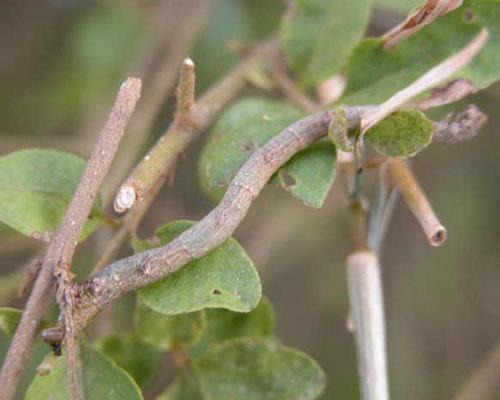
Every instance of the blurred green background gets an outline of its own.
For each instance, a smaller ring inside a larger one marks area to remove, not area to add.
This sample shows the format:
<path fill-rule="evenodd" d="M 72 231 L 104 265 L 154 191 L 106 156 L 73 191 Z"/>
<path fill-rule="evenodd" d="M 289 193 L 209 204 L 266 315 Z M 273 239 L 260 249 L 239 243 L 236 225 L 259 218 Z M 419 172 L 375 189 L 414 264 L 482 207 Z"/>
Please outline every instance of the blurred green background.
<path fill-rule="evenodd" d="M 172 53 L 170 68 L 176 73 L 183 56 L 190 55 L 196 63 L 199 94 L 241 58 L 238 52 L 275 32 L 285 6 L 281 0 L 148 1 L 2 0 L 0 18 L 0 155 L 24 147 L 49 147 L 62 149 L 87 158 L 120 81 L 133 72 L 147 79 L 150 70 Z M 386 306 L 391 387 L 393 399 L 417 400 L 452 399 L 496 345 L 500 335 L 500 190 L 499 123 L 500 85 L 495 85 L 472 99 L 491 119 L 475 140 L 457 145 L 432 145 L 414 159 L 414 169 L 448 231 L 448 241 L 440 248 L 431 248 L 406 206 L 398 201 L 382 255 Z M 285 344 L 304 350 L 318 361 L 328 374 L 328 386 L 322 399 L 359 399 L 353 338 L 345 327 L 348 307 L 344 261 L 349 252 L 345 195 L 335 187 L 322 211 L 311 210 L 284 192 L 269 186 L 257 200 L 236 235 L 254 261 L 261 274 L 265 294 L 271 299 L 276 311 L 279 336 Z M 165 222 L 182 218 L 200 219 L 213 207 L 198 187 L 196 165 L 203 137 L 192 146 L 179 164 L 174 185 L 164 189 L 140 227 L 145 236 Z M 0 227 L 0 305 L 22 306 L 22 301 L 15 298 L 13 289 L 21 282 L 23 265 L 43 248 L 37 243 Z M 121 154 L 122 160 L 115 163 L 114 172 L 118 178 L 145 151 L 171 119 L 173 103 L 171 95 L 161 101 L 161 109 L 138 154 Z M 369 32 L 378 34 L 393 26 L 416 1 L 385 1 L 375 11 Z M 97 319 L 89 331 L 89 337 L 129 326 L 132 295 L 120 300 L 106 318 Z M 95 233 L 78 251 L 75 269 L 83 278 L 98 257 L 109 232 Z M 187 48 L 175 48 L 187 30 L 191 29 L 193 17 L 202 21 Z M 39 345 L 31 362 L 31 372 L 48 348 Z M 0 360 L 4 355 L 9 342 L 0 332 Z M 107 182 L 104 195 L 112 195 L 113 182 Z"/>

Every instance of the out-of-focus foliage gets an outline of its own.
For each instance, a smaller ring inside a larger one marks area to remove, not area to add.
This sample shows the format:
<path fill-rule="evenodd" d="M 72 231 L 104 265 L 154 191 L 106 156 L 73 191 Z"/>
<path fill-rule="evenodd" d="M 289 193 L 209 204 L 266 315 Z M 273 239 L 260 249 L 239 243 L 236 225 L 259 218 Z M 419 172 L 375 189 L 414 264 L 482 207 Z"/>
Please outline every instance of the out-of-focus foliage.
<path fill-rule="evenodd" d="M 60 224 L 85 167 L 85 161 L 70 154 L 54 150 L 27 149 L 14 152 L 0 158 L 0 221 L 28 236 L 34 237 L 38 236 L 49 237 Z M 86 237 L 102 223 L 102 212 L 98 200 L 96 205 L 93 209 L 92 213 L 82 232 L 82 240 Z"/>
<path fill-rule="evenodd" d="M 381 7 L 400 12 L 404 13 L 408 13 L 414 8 L 423 2 L 420 0 L 375 0 L 375 5 Z"/>
<path fill-rule="evenodd" d="M 71 122 L 91 104 L 101 99 L 103 94 L 112 96 L 113 91 L 124 77 L 148 25 L 144 23 L 141 14 L 132 9 L 108 7 L 83 7 L 79 16 L 63 32 L 54 51 L 56 55 L 45 61 L 45 68 L 33 77 L 31 86 L 23 92 L 13 94 L 6 91 L 0 94 L 0 105 L 7 111 L 2 115 L 8 129 L 19 129 L 21 133 L 32 132 L 36 135 L 51 129 L 60 129 Z M 26 118 L 26 114 L 20 110 L 30 110 L 30 118 Z M 74 16 L 66 10 L 66 18 L 70 19 Z M 46 30 L 55 28 L 46 26 Z M 67 136 L 73 132 L 65 132 Z"/>
<path fill-rule="evenodd" d="M 0 327 L 3 332 L 10 337 L 14 334 L 22 314 L 22 310 L 12 308 L 8 307 L 0 307 Z"/>
<path fill-rule="evenodd" d="M 162 353 L 154 346 L 143 341 L 136 335 L 132 333 L 118 333 L 100 338 L 94 344 L 94 348 L 110 358 L 119 366 L 128 372 L 141 388 L 144 388 L 151 384 L 158 371 L 160 364 Z"/>
<path fill-rule="evenodd" d="M 222 309 L 215 309 L 205 310 L 207 321 L 206 327 L 199 341 L 190 349 L 190 353 L 196 357 L 200 356 L 215 345 L 226 340 L 239 337 L 269 338 L 274 334 L 275 326 L 275 320 L 272 306 L 267 298 L 263 297 L 258 305 L 251 311 L 247 313 L 237 313 Z"/>
<path fill-rule="evenodd" d="M 353 48 L 362 37 L 369 21 L 371 5 L 370 0 L 353 0 L 349 1 L 339 0 L 296 0 L 289 2 L 289 7 L 283 19 L 280 29 L 280 38 L 285 54 L 290 65 L 302 83 L 308 85 L 318 84 L 339 72 L 346 64 Z"/>
<path fill-rule="evenodd" d="M 230 0 L 217 0 L 212 8 L 205 32 L 201 37 L 192 56 L 196 62 L 197 74 L 197 89 L 202 91 L 219 78 L 241 58 L 237 49 L 251 45 L 257 40 L 263 39 L 274 33 L 281 17 L 284 6 L 283 2 L 274 0 L 270 1 L 264 0 L 238 1 Z"/>
<path fill-rule="evenodd" d="M 134 324 L 137 334 L 145 341 L 156 347 L 167 350 L 176 348 L 180 346 L 184 347 L 194 345 L 200 338 L 203 333 L 206 326 L 206 317 L 204 311 L 194 312 L 177 315 L 166 315 L 155 311 L 140 301 L 137 301 L 134 311 Z"/>

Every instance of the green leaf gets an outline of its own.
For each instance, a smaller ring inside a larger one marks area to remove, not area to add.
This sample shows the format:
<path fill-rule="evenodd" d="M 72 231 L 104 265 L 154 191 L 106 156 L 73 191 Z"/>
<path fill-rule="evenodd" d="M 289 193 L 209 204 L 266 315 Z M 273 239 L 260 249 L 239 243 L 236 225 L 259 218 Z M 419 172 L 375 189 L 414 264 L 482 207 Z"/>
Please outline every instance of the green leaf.
<path fill-rule="evenodd" d="M 203 395 L 208 399 L 227 400 L 237 399 L 246 400 L 306 400 L 318 398 L 325 386 L 325 375 L 316 362 L 304 353 L 263 339 L 242 338 L 225 342 L 217 346 L 197 363 L 196 369 Z"/>
<path fill-rule="evenodd" d="M 2 307 L 0 310 L 0 329 L 3 330 L 6 335 L 10 337 L 13 336 L 17 328 L 17 326 L 20 320 L 22 315 L 22 311 L 17 309 L 6 307 Z"/>
<path fill-rule="evenodd" d="M 100 338 L 93 344 L 94 348 L 115 361 L 117 365 L 127 371 L 142 389 L 151 383 L 157 372 L 161 361 L 162 353 L 155 347 L 143 341 L 136 335 L 132 333 L 119 333 Z"/>
<path fill-rule="evenodd" d="M 28 236 L 39 234 L 44 235 L 54 232 L 61 222 L 85 167 L 85 162 L 76 156 L 55 150 L 39 149 L 26 149 L 11 153 L 0 158 L 0 221 Z M 102 222 L 100 216 L 100 205 L 95 206 L 82 234 L 81 240 L 92 233 Z"/>
<path fill-rule="evenodd" d="M 336 150 L 334 145 L 330 141 L 323 140 L 313 144 L 304 150 L 298 153 L 287 163 L 285 167 L 279 170 L 272 179 L 273 182 L 277 182 L 286 190 L 290 192 L 309 206 L 317 209 L 321 208 L 332 186 L 336 176 Z"/>
<path fill-rule="evenodd" d="M 141 392 L 137 385 L 127 373 L 107 357 L 94 350 L 82 345 L 81 351 L 83 375 L 83 389 L 87 399 L 128 400 L 136 400 L 143 399 Z M 38 375 L 34 378 L 26 394 L 25 400 L 71 400 L 67 382 L 66 357 L 63 355 L 55 361 L 50 372 L 42 376 Z"/>
<path fill-rule="evenodd" d="M 168 315 L 172 315 L 197 311 L 207 308 L 224 308 L 241 312 L 247 312 L 253 309 L 259 302 L 261 295 L 261 286 L 258 274 L 252 262 L 243 249 L 234 238 L 229 239 L 205 256 L 192 261 L 179 270 L 161 280 L 138 291 L 139 298 L 149 307 L 158 312 Z M 176 221 L 165 225 L 158 229 L 155 234 L 160 240 L 161 244 L 168 243 L 181 233 L 195 224 L 191 221 Z"/>
<path fill-rule="evenodd" d="M 375 0 L 375 5 L 379 7 L 387 8 L 396 10 L 396 11 L 409 13 L 413 9 L 423 2 L 422 0 Z"/>
<path fill-rule="evenodd" d="M 275 322 L 273 309 L 271 304 L 267 298 L 263 297 L 260 302 L 252 311 L 245 313 L 236 313 L 231 311 L 219 309 L 210 310 L 206 310 L 207 320 L 207 326 L 200 341 L 190 350 L 190 354 L 195 357 L 199 357 L 216 344 L 226 340 L 238 337 L 270 337 L 274 331 Z"/>
<path fill-rule="evenodd" d="M 236 103 L 225 112 L 212 129 L 199 161 L 199 173 L 201 186 L 210 197 L 217 201 L 221 199 L 234 175 L 254 151 L 291 124 L 303 116 L 302 112 L 287 103 L 256 98 L 246 98 Z M 320 208 L 335 179 L 335 149 L 333 145 L 327 144 L 316 144 L 294 156 L 275 176 L 273 180 L 307 204 L 316 208 Z"/>
<path fill-rule="evenodd" d="M 459 72 L 455 77 L 469 79 L 479 89 L 486 87 L 498 79 L 500 73 L 500 0 L 465 0 L 464 5 L 452 12 L 439 18 L 419 32 L 404 40 L 393 51 L 386 51 L 381 48 L 379 40 L 371 38 L 363 41 L 357 46 L 351 57 L 347 72 L 348 83 L 342 102 L 349 104 L 375 104 L 381 102 L 407 86 L 431 68 L 463 48 L 485 27 L 490 30 L 490 38 L 483 50 L 470 64 Z"/>
<path fill-rule="evenodd" d="M 195 374 L 189 366 L 187 366 L 179 371 L 179 375 L 176 379 L 156 400 L 202 400 L 207 399 L 202 394 Z"/>
<path fill-rule="evenodd" d="M 10 337 L 13 336 L 21 319 L 23 311 L 15 308 L 5 307 L 0 307 L 0 329 L 3 330 L 6 335 Z M 41 328 L 43 329 L 48 327 L 51 325 L 46 321 L 41 321 Z"/>
<path fill-rule="evenodd" d="M 380 153 L 389 157 L 407 158 L 413 156 L 427 146 L 430 142 L 432 138 L 433 124 L 422 112 L 414 109 L 409 109 L 396 112 L 383 119 L 367 132 L 365 137 L 372 146 Z"/>
<path fill-rule="evenodd" d="M 137 334 L 145 341 L 159 348 L 167 350 L 172 348 L 190 346 L 197 342 L 201 336 L 206 325 L 206 317 L 203 311 L 189 313 L 171 316 L 156 312 L 147 306 L 141 301 L 137 301 L 134 312 L 134 324 Z"/>
<path fill-rule="evenodd" d="M 12 342 L 10 341 L 16 330 L 22 315 L 22 310 L 13 308 L 3 307 L 0 310 L 0 331 L 4 331 L 5 335 L 0 332 L 0 360 L 4 360 Z M 19 383 L 19 393 L 24 393 L 34 377 L 37 371 L 37 368 L 43 360 L 47 352 L 47 343 L 43 342 L 38 334 L 33 346 L 29 358 L 25 361 L 23 374 Z M 51 325 L 45 321 L 42 321 L 42 329 Z"/>
<path fill-rule="evenodd" d="M 246 3 L 232 0 L 217 0 L 211 7 L 203 32 L 200 36 L 192 55 L 193 60 L 196 60 L 196 81 L 197 91 L 204 92 L 208 86 L 218 79 L 235 64 L 239 61 L 240 56 L 230 49 L 228 43 L 244 43 L 252 41 L 252 32 L 251 22 L 245 8 Z"/>
<path fill-rule="evenodd" d="M 370 0 L 293 0 L 282 22 L 280 32 L 280 38 L 283 49 L 288 62 L 303 84 L 312 85 L 322 82 L 338 72 L 346 65 L 351 52 L 366 30 L 370 15 Z"/>

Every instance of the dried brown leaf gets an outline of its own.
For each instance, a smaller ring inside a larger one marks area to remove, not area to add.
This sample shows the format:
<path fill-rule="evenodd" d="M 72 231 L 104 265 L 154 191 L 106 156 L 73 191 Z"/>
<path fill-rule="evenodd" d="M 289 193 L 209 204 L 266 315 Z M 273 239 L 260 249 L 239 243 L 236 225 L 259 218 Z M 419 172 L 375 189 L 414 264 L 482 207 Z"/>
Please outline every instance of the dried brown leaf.
<path fill-rule="evenodd" d="M 448 13 L 454 10 L 462 5 L 463 0 L 427 0 L 421 7 L 407 17 L 408 18 L 382 36 L 382 45 L 384 49 L 389 50 L 396 46 L 401 41 L 422 29 L 424 27 L 439 17 Z"/>

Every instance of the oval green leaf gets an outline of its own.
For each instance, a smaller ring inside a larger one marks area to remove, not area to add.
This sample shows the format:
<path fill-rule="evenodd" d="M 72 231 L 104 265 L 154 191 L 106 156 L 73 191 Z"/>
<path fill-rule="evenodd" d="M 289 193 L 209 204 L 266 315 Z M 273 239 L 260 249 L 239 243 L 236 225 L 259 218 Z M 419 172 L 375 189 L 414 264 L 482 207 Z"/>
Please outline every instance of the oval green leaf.
<path fill-rule="evenodd" d="M 155 400 L 206 400 L 206 397 L 202 396 L 195 372 L 188 366 L 187 366 L 180 370 L 177 379 Z"/>
<path fill-rule="evenodd" d="M 274 334 L 275 320 L 272 305 L 266 297 L 263 296 L 257 307 L 247 313 L 238 313 L 227 310 L 220 309 L 206 310 L 207 320 L 207 326 L 200 340 L 194 347 L 190 349 L 190 354 L 194 357 L 199 357 L 216 344 L 226 340 L 238 337 L 250 337 L 255 338 L 270 337 Z"/>
<path fill-rule="evenodd" d="M 223 308 L 240 312 L 247 312 L 253 309 L 259 302 L 261 295 L 261 283 L 257 272 L 251 260 L 235 239 L 230 238 L 225 242 L 208 254 L 189 263 L 179 270 L 161 280 L 138 291 L 139 298 L 149 307 L 155 311 L 168 315 L 172 315 L 197 311 L 207 308 Z M 195 224 L 191 221 L 176 221 L 165 225 L 158 229 L 155 234 L 162 245 L 168 243 L 181 233 Z"/>
<path fill-rule="evenodd" d="M 303 84 L 312 85 L 322 82 L 337 73 L 346 65 L 351 52 L 366 30 L 370 15 L 371 0 L 295 0 L 290 3 L 289 8 L 283 19 L 280 30 L 280 40 L 288 62 Z"/>
<path fill-rule="evenodd" d="M 264 339 L 241 338 L 224 342 L 217 346 L 203 357 L 196 365 L 196 369 L 203 395 L 207 398 L 221 400 L 309 400 L 316 399 L 323 391 L 326 379 L 323 371 L 315 361 L 300 351 L 282 346 Z"/>
<path fill-rule="evenodd" d="M 0 310 L 0 329 L 9 337 L 13 336 L 17 328 L 17 326 L 21 318 L 22 314 L 22 310 L 6 307 L 2 307 Z"/>
<path fill-rule="evenodd" d="M 142 400 L 143 397 L 137 385 L 129 375 L 122 369 L 115 364 L 111 359 L 88 347 L 82 346 L 81 351 L 83 374 L 83 389 L 87 399 L 128 400 Z M 66 357 L 63 355 L 53 362 L 51 371 L 44 375 L 37 375 L 33 380 L 26 394 L 25 400 L 71 400 L 67 382 Z"/>
<path fill-rule="evenodd" d="M 257 98 L 246 98 L 236 103 L 225 112 L 212 129 L 199 161 L 199 173 L 201 185 L 205 192 L 215 201 L 219 201 L 225 193 L 227 186 L 237 171 L 257 148 L 261 146 L 288 126 L 302 117 L 303 113 L 287 103 Z M 294 156 L 275 176 L 273 181 L 300 199 L 306 204 L 316 208 L 321 207 L 335 179 L 335 147 L 330 144 L 316 144 Z"/>
<path fill-rule="evenodd" d="M 272 182 L 276 182 L 283 188 L 288 191 L 301 200 L 308 206 L 318 209 L 322 207 L 334 181 L 336 176 L 336 148 L 332 143 L 326 140 L 322 140 L 317 142 L 300 152 L 290 159 L 290 161 L 273 176 Z"/>
<path fill-rule="evenodd" d="M 166 315 L 155 311 L 150 308 L 141 301 L 137 301 L 134 311 L 134 324 L 137 334 L 145 341 L 158 348 L 166 350 L 174 348 L 190 346 L 196 343 L 200 338 L 206 326 L 206 319 L 205 312 L 201 311 L 176 315 Z"/>
<path fill-rule="evenodd" d="M 430 142 L 432 138 L 433 124 L 422 112 L 412 109 L 408 109 L 395 112 L 382 120 L 367 132 L 365 137 L 370 144 L 380 153 L 388 157 L 407 158 L 413 156 L 427 146 Z"/>
<path fill-rule="evenodd" d="M 100 338 L 93 344 L 94 348 L 110 358 L 120 367 L 128 372 L 142 389 L 152 382 L 158 370 L 162 356 L 162 352 L 155 347 L 147 343 L 133 333 L 119 333 Z"/>
<path fill-rule="evenodd" d="M 60 224 L 79 181 L 85 167 L 85 162 L 78 157 L 60 151 L 44 149 L 24 149 L 0 157 L 0 221 L 27 236 L 36 237 L 37 235 L 46 236 L 54 232 Z M 97 204 L 92 212 L 82 234 L 82 240 L 92 233 L 101 223 L 100 208 Z"/>

